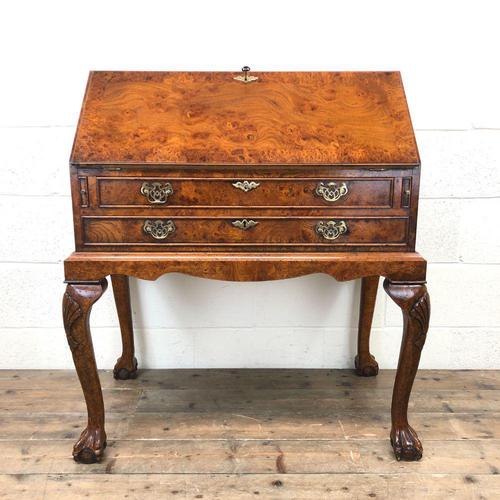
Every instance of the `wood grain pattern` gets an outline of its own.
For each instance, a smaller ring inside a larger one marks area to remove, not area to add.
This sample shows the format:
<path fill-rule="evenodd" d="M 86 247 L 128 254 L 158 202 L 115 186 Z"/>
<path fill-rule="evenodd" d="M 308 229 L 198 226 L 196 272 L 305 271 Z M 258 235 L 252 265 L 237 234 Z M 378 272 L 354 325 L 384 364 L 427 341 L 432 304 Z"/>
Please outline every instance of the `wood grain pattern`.
<path fill-rule="evenodd" d="M 245 240 L 252 246 L 246 250 L 287 251 L 286 245 L 275 243 L 275 229 L 266 224 L 267 232 L 259 225 L 260 240 L 250 241 L 251 232 L 230 247 L 232 230 L 223 231 L 223 225 L 214 233 L 212 227 L 209 232 L 197 229 L 194 236 L 188 231 L 180 241 L 180 231 L 168 239 L 167 246 L 162 246 L 160 241 L 143 241 L 149 248 L 126 241 L 128 230 L 117 236 L 121 229 L 100 231 L 99 241 L 91 242 L 85 233 L 89 220 L 96 228 L 94 217 L 181 217 L 226 218 L 239 219 L 261 217 L 283 217 L 291 219 L 295 217 L 336 218 L 381 218 L 392 217 L 407 218 L 404 241 L 395 241 L 397 231 L 378 231 L 372 223 L 363 238 L 376 237 L 372 242 L 362 241 L 357 245 L 347 242 L 349 249 L 355 251 L 412 251 L 415 246 L 419 169 L 393 169 L 343 168 L 336 170 L 334 175 L 323 167 L 308 170 L 291 167 L 288 172 L 281 167 L 268 167 L 249 172 L 229 166 L 227 170 L 214 167 L 210 172 L 204 167 L 169 168 L 168 173 L 159 168 L 133 167 L 97 167 L 93 168 L 71 168 L 76 245 L 77 251 L 160 251 L 175 247 L 179 251 L 192 251 L 194 246 L 199 251 L 245 251 Z M 282 231 L 281 243 L 287 240 L 294 251 L 307 251 L 313 247 L 299 246 L 293 235 L 305 233 L 304 243 L 311 245 L 308 235 L 318 242 L 317 234 L 311 234 L 310 228 L 299 225 L 289 228 L 291 232 Z M 168 184 L 170 193 L 163 204 L 151 203 L 141 192 L 142 184 L 156 182 L 163 186 Z M 339 186 L 345 184 L 348 192 L 334 202 L 328 202 L 315 192 L 319 184 L 327 185 L 332 182 Z M 312 244 L 320 251 L 341 248 L 341 240 L 355 239 L 355 234 L 351 232 L 331 244 Z M 88 182 L 88 205 L 81 207 L 80 180 L 84 176 Z M 253 182 L 258 187 L 245 193 L 232 185 L 239 180 Z M 407 178 L 411 180 L 411 188 L 403 206 L 403 181 Z M 199 241 L 199 235 L 206 235 L 206 241 Z M 220 241 L 212 241 L 216 235 Z M 105 242 L 117 242 L 114 246 Z"/>
<path fill-rule="evenodd" d="M 418 165 L 419 158 L 399 72 L 320 73 L 297 73 L 283 72 L 255 73 L 260 79 L 252 84 L 243 84 L 234 80 L 234 74 L 227 72 L 91 72 L 71 159 L 73 164 L 131 163 L 156 164 L 394 164 Z"/>
<path fill-rule="evenodd" d="M 205 278 L 233 281 L 257 281 L 283 279 L 301 276 L 314 273 L 326 273 L 340 281 L 356 279 L 366 276 L 388 276 L 397 281 L 414 280 L 425 281 L 426 271 L 426 262 L 418 253 L 378 252 L 296 253 L 200 253 L 193 252 L 175 253 L 134 253 L 76 252 L 64 261 L 65 279 L 69 281 L 93 281 L 109 275 L 122 274 L 148 280 L 154 280 L 167 273 L 177 272 Z"/>
<path fill-rule="evenodd" d="M 100 375 L 103 389 L 119 388 L 124 393 L 153 389 L 199 390 L 210 389 L 225 389 L 229 386 L 237 386 L 240 390 L 277 389 L 299 389 L 303 390 L 345 388 L 363 390 L 368 382 L 355 376 L 350 370 L 331 369 L 189 369 L 143 369 L 139 386 L 137 381 L 125 382 L 118 382 L 114 379 L 112 371 L 101 370 Z M 498 409 L 500 413 L 500 395 L 495 397 L 495 391 L 500 391 L 500 372 L 492 370 L 432 370 L 420 369 L 415 377 L 414 392 L 422 392 L 438 396 L 441 391 L 461 391 L 465 398 L 477 391 L 490 391 L 487 400 L 495 399 L 499 404 Z M 79 391 L 78 380 L 74 370 L 0 370 L 0 388 L 3 400 L 6 394 L 15 395 L 16 391 L 24 389 L 35 390 L 44 389 L 48 390 L 56 386 L 63 385 L 66 389 Z M 372 383 L 378 389 L 392 389 L 396 370 L 385 369 L 381 371 Z M 476 396 L 478 405 L 482 404 L 480 398 Z"/>
<path fill-rule="evenodd" d="M 20 474 L 27 470 L 33 473 L 46 474 L 56 471 L 61 474 L 83 473 L 105 474 L 108 466 L 113 474 L 132 474 L 136 472 L 163 474 L 181 473 L 190 474 L 282 474 L 282 479 L 286 480 L 287 474 L 346 473 L 361 473 L 365 471 L 381 474 L 418 472 L 422 474 L 446 474 L 455 473 L 463 475 L 475 474 L 488 475 L 494 474 L 491 469 L 500 462 L 500 449 L 496 440 L 472 441 L 432 441 L 428 443 L 428 459 L 418 464 L 395 462 L 390 446 L 384 441 L 367 439 L 362 441 L 338 440 L 269 440 L 202 440 L 118 440 L 109 446 L 102 464 L 92 464 L 84 467 L 68 459 L 67 440 L 5 442 L 2 450 L 9 459 L 0 462 L 0 474 Z M 280 472 L 277 460 L 283 455 L 284 468 Z"/>
<path fill-rule="evenodd" d="M 374 311 L 379 280 L 379 276 L 369 276 L 362 279 L 360 302 L 359 320 L 358 327 L 358 347 L 357 354 L 355 358 L 355 367 L 357 375 L 369 377 L 377 375 L 379 370 L 378 364 L 375 358 L 370 352 L 370 340 L 371 328 Z"/>
<path fill-rule="evenodd" d="M 271 435 L 274 439 L 359 440 L 385 440 L 390 423 L 390 416 L 380 402 L 374 410 L 367 410 L 367 406 L 356 410 L 342 409 L 336 411 L 322 409 L 316 413 L 305 411 L 306 402 L 294 409 L 282 404 L 284 400 L 277 399 L 274 407 L 250 409 L 241 413 L 221 409 L 208 412 L 183 411 L 135 412 L 134 407 L 116 406 L 107 413 L 107 435 L 109 441 L 124 439 L 130 440 L 151 439 L 159 440 L 182 439 L 268 439 Z M 476 412 L 454 413 L 433 411 L 414 413 L 412 420 L 425 441 L 442 441 L 444 435 L 450 440 L 500 440 L 500 413 L 476 408 Z M 49 439 L 66 440 L 75 440 L 84 415 L 70 410 L 53 413 L 53 407 L 47 406 L 45 411 L 32 412 L 26 404 L 23 409 L 11 414 L 0 415 L 0 440 L 45 440 Z M 71 401 L 78 406 L 79 391 L 74 390 L 63 396 L 63 401 Z M 461 405 L 458 394 L 453 400 L 454 407 Z M 391 394 L 381 394 L 381 401 L 388 401 Z M 35 394 L 27 399 L 36 405 Z M 365 393 L 358 390 L 356 396 L 361 399 Z M 104 390 L 104 396 L 112 396 L 112 392 Z M 186 397 L 191 399 L 192 395 L 188 390 Z M 497 397 L 497 408 L 500 407 L 500 398 Z M 373 425 L 374 421 L 380 422 L 378 426 Z M 432 410 L 440 408 L 436 405 Z"/>
<path fill-rule="evenodd" d="M 78 381 L 73 371 L 0 370 L 0 436 L 3 454 L 10 458 L 0 463 L 0 497 L 12 499 L 84 499 L 98 486 L 99 496 L 108 499 L 129 497 L 168 498 L 347 498 L 421 498 L 440 500 L 444 498 L 497 498 L 500 494 L 499 456 L 500 428 L 500 371 L 464 371 L 420 370 L 415 380 L 413 421 L 426 441 L 426 456 L 419 464 L 394 463 L 386 438 L 391 418 L 387 411 L 394 370 L 381 370 L 377 378 L 359 378 L 350 370 L 145 370 L 138 380 L 115 381 L 111 371 L 101 372 L 107 406 L 108 450 L 101 463 L 83 467 L 71 461 L 69 449 L 85 416 Z M 137 401 L 165 402 L 162 410 L 155 412 L 137 411 Z M 356 402 L 356 409 L 341 406 L 346 390 Z M 222 407 L 215 407 L 220 400 L 227 403 Z"/>
<path fill-rule="evenodd" d="M 421 354 L 426 338 L 430 317 L 430 299 L 425 284 L 395 283 L 386 278 L 384 282 L 384 288 L 388 294 L 401 309 L 404 322 L 403 335 L 394 388 L 391 408 L 392 424 L 390 436 L 395 455 L 398 460 L 421 460 L 423 448 L 415 430 L 408 423 L 407 411 L 413 382 L 417 372 Z"/>
<path fill-rule="evenodd" d="M 197 389 L 189 387 L 182 389 L 149 389 L 140 391 L 120 381 L 114 387 L 103 390 L 108 412 L 126 414 L 132 411 L 143 413 L 184 413 L 199 414 L 201 418 L 211 418 L 212 414 L 222 413 L 247 415 L 255 419 L 258 412 L 265 412 L 276 421 L 287 419 L 300 412 L 307 422 L 332 416 L 334 412 L 353 414 L 366 411 L 372 414 L 386 415 L 389 424 L 388 408 L 391 397 L 391 388 L 379 389 L 371 387 L 369 394 L 365 394 L 362 386 L 351 384 L 333 388 L 309 389 L 303 386 L 301 390 L 287 388 L 275 389 L 262 385 L 257 388 L 251 388 L 234 382 L 227 385 L 233 389 Z M 489 390 L 476 390 L 465 393 L 459 390 L 440 390 L 431 394 L 427 391 L 416 391 L 411 400 L 409 407 L 413 414 L 417 412 L 426 414 L 445 413 L 451 417 L 463 413 L 500 413 L 500 393 Z M 44 413 L 50 411 L 53 406 L 51 399 L 51 388 L 36 390 L 20 390 L 13 394 L 2 392 L 0 412 L 13 418 L 21 412 L 30 412 L 35 407 L 37 412 Z M 86 408 L 84 401 L 75 402 L 82 390 L 65 391 L 58 399 L 59 413 L 76 413 L 83 416 Z M 371 428 L 375 436 L 387 431 L 380 420 L 375 418 Z M 483 428 L 484 438 L 488 438 L 487 428 Z M 343 377 L 342 381 L 345 385 L 351 379 Z M 376 432 L 373 428 L 382 425 Z"/>
<path fill-rule="evenodd" d="M 249 85 L 235 81 L 233 73 L 94 72 L 90 75 L 71 158 L 71 179 L 75 235 L 77 252 L 65 261 L 65 275 L 68 284 L 64 312 L 66 330 L 87 402 L 89 425 L 74 448 L 75 458 L 85 462 L 100 460 L 106 440 L 103 405 L 88 326 L 89 302 L 82 298 L 90 290 L 97 301 L 105 277 L 111 274 L 122 334 L 123 352 L 114 374 L 122 379 L 136 373 L 128 282 L 128 276 L 153 280 L 166 273 L 179 272 L 205 278 L 240 281 L 258 281 L 289 278 L 319 272 L 328 274 L 340 281 L 364 278 L 360 316 L 358 369 L 363 373 L 375 367 L 367 344 L 378 276 L 386 276 L 387 290 L 403 310 L 405 324 L 401 354 L 394 389 L 391 438 L 397 459 L 419 459 L 422 446 L 406 419 L 410 393 L 426 331 L 429 310 L 419 291 L 425 290 L 426 262 L 415 251 L 420 163 L 400 75 L 396 72 L 358 73 L 259 73 L 257 81 Z M 155 395 L 143 394 L 136 407 L 142 412 L 160 411 L 162 406 L 187 411 L 192 407 L 159 389 Z M 337 398 L 329 398 L 327 408 L 349 407 L 356 410 L 360 404 L 342 390 Z M 238 442 L 234 447 L 214 446 L 207 452 L 211 457 L 237 460 Z M 149 443 L 120 451 L 120 460 L 130 452 L 130 464 L 150 454 Z M 293 471 L 280 443 L 273 443 L 278 452 L 275 465 L 278 474 Z M 259 448 L 249 448 L 250 463 L 258 463 L 257 472 L 269 467 Z M 335 185 L 326 193 L 320 183 L 345 182 L 341 201 L 335 194 Z M 321 445 L 317 459 L 329 461 L 339 451 Z M 236 404 L 226 388 L 218 408 L 206 407 L 205 412 Z M 233 187 L 235 181 L 253 182 L 256 189 L 245 193 Z M 285 394 L 269 395 L 263 403 L 274 403 Z M 213 472 L 232 470 L 231 464 L 219 464 Z M 323 409 L 321 400 L 316 399 L 307 407 Z M 299 452 L 286 450 L 289 457 L 295 455 L 300 470 Z M 165 454 L 183 454 L 172 445 Z M 216 404 L 221 396 L 214 393 L 210 404 Z M 245 412 L 252 399 L 239 404 Z M 153 444 L 152 457 L 161 456 Z M 336 206 L 321 197 L 335 198 Z M 157 472 L 165 472 L 162 461 Z M 151 181 L 165 184 L 143 185 Z M 293 399 L 294 406 L 304 401 Z"/>
<path fill-rule="evenodd" d="M 75 366 L 84 394 L 88 416 L 87 426 L 81 434 L 73 449 L 73 456 L 76 462 L 93 463 L 100 460 L 107 443 L 104 425 L 104 406 L 100 381 L 98 375 L 89 323 L 90 314 L 93 304 L 97 301 L 107 288 L 107 279 L 102 279 L 98 283 L 88 284 L 68 284 L 62 301 L 64 327 L 73 358 Z"/>
<path fill-rule="evenodd" d="M 195 474 L 172 474 L 164 475 L 140 473 L 128 474 L 78 474 L 0 475 L 0 488 L 9 491 L 9 500 L 25 499 L 28 491 L 30 500 L 45 500 L 86 499 L 98 480 L 100 497 L 110 500 L 129 498 L 133 493 L 150 498 L 215 499 L 247 500 L 258 498 L 278 500 L 305 500 L 329 498 L 351 500 L 355 498 L 382 498 L 410 500 L 424 496 L 426 500 L 440 500 L 444 498 L 463 499 L 492 499 L 500 497 L 500 476 L 471 474 L 466 476 L 458 474 L 438 475 L 413 473 L 397 474 L 351 473 L 303 475 L 299 474 L 265 474 L 235 474 L 231 475 Z"/>
<path fill-rule="evenodd" d="M 335 177 L 310 179 L 289 179 L 281 177 L 271 178 L 258 178 L 252 179 L 259 185 L 250 191 L 244 192 L 234 187 L 233 183 L 237 182 L 239 178 L 223 180 L 210 178 L 178 179 L 164 176 L 153 178 L 149 177 L 137 178 L 97 178 L 97 194 L 100 207 L 130 207 L 145 206 L 159 209 L 180 206 L 208 207 L 239 206 L 270 207 L 293 206 L 332 207 L 336 209 L 350 207 L 361 209 L 366 208 L 391 208 L 393 200 L 393 178 L 348 179 Z M 174 191 L 165 204 L 153 206 L 141 192 L 141 187 L 144 182 L 170 183 Z M 314 192 L 320 182 L 333 182 L 340 186 L 344 182 L 348 189 L 348 193 L 335 202 L 329 202 Z M 396 199 L 401 198 L 401 193 L 396 193 Z"/>
<path fill-rule="evenodd" d="M 126 275 L 112 275 L 111 278 L 114 297 L 119 320 L 122 343 L 122 354 L 117 360 L 113 371 L 114 377 L 121 380 L 132 379 L 137 376 L 137 360 L 134 355 L 135 352 L 132 313 L 130 295 L 129 279 Z"/>
<path fill-rule="evenodd" d="M 406 244 L 406 238 L 408 227 L 408 219 L 404 218 L 299 218 L 291 215 L 285 218 L 251 217 L 256 225 L 246 230 L 233 226 L 234 221 L 246 220 L 241 218 L 191 218 L 169 217 L 140 218 L 134 217 L 91 217 L 82 219 L 85 238 L 85 246 L 98 245 L 102 248 L 117 245 L 131 245 L 138 244 L 144 247 L 145 251 L 165 251 L 180 245 L 191 247 L 215 245 L 239 245 L 245 248 L 254 245 L 265 247 L 276 245 L 287 247 L 294 245 L 309 245 L 313 248 L 322 246 L 329 250 L 336 248 L 342 251 L 346 246 L 351 247 L 361 246 L 376 247 L 380 250 L 391 250 L 391 245 L 396 245 L 398 250 L 409 250 Z M 316 232 L 317 223 L 331 221 L 344 221 L 349 230 L 334 240 L 327 240 Z M 144 226 L 147 220 L 154 222 L 159 221 L 165 224 L 172 220 L 175 226 L 175 231 L 164 239 L 159 240 L 144 231 Z"/>

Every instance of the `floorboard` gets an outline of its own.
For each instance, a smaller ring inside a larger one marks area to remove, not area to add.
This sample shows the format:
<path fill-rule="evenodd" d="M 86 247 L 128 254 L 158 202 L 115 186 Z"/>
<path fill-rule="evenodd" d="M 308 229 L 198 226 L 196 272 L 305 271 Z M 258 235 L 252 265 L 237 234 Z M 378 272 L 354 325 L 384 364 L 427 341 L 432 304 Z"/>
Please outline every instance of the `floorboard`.
<path fill-rule="evenodd" d="M 410 406 L 410 420 L 424 441 L 424 458 L 418 463 L 395 462 L 388 439 L 391 391 L 395 371 L 381 371 L 377 378 L 358 378 L 349 370 L 143 370 L 136 381 L 115 381 L 109 372 L 101 372 L 107 416 L 108 447 L 102 463 L 88 466 L 76 464 L 71 458 L 71 447 L 87 419 L 81 391 L 73 371 L 0 370 L 0 498 L 58 499 L 99 498 L 226 498 L 230 499 L 261 498 L 292 499 L 353 498 L 500 499 L 500 371 L 457 371 L 421 370 L 417 376 Z"/>

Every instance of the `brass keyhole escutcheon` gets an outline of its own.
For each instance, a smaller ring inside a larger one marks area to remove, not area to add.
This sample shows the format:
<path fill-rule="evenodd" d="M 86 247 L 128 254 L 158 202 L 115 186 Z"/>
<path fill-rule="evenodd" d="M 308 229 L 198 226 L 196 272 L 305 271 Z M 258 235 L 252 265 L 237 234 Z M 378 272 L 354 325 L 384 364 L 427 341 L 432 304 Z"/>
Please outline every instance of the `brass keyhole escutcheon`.
<path fill-rule="evenodd" d="M 234 77 L 234 80 L 240 81 L 244 83 L 249 83 L 258 80 L 258 77 L 248 75 L 250 68 L 249 66 L 245 66 L 242 68 L 243 76 L 238 76 Z"/>

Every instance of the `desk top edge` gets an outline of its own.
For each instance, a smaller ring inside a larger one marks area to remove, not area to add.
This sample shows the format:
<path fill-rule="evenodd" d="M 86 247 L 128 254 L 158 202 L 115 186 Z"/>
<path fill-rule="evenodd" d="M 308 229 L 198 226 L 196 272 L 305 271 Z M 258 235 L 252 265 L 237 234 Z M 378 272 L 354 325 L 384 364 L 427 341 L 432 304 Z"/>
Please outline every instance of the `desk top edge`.
<path fill-rule="evenodd" d="M 204 252 L 168 252 L 162 253 L 142 252 L 81 252 L 75 251 L 69 255 L 65 262 L 110 261 L 137 261 L 152 262 L 171 261 L 175 262 L 180 260 L 196 262 L 205 261 L 215 262 L 230 261 L 236 262 L 253 260 L 258 261 L 267 261 L 272 262 L 281 260 L 290 261 L 322 261 L 343 262 L 362 261 L 413 262 L 426 262 L 425 258 L 417 252 L 299 252 L 241 252 L 237 253 L 225 252 L 208 253 Z"/>

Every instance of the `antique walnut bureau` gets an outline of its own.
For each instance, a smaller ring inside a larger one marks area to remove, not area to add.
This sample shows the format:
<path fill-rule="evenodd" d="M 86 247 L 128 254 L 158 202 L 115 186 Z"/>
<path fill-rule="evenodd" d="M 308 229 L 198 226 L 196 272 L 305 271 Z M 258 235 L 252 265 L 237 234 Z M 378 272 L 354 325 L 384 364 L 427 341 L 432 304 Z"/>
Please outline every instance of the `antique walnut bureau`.
<path fill-rule="evenodd" d="M 90 309 L 107 287 L 106 276 L 111 276 L 124 349 L 113 370 L 117 380 L 136 376 L 128 276 L 153 281 L 165 273 L 178 272 L 205 278 L 240 281 L 276 280 L 323 272 L 340 281 L 362 279 L 356 372 L 362 376 L 375 376 L 379 368 L 369 349 L 369 338 L 379 276 L 384 276 L 384 289 L 402 310 L 404 325 L 399 362 L 393 391 L 391 442 L 397 459 L 416 460 L 422 456 L 422 445 L 407 419 L 408 401 L 428 328 L 430 305 L 426 287 L 426 262 L 415 250 L 420 161 L 401 80 L 398 72 L 342 73 L 251 73 L 246 66 L 242 72 L 91 72 L 89 79 L 70 161 L 76 251 L 65 261 L 66 289 L 63 300 L 64 327 L 88 408 L 88 424 L 73 449 L 74 460 L 89 463 L 99 460 L 106 445 L 103 400 L 89 328 Z"/>

